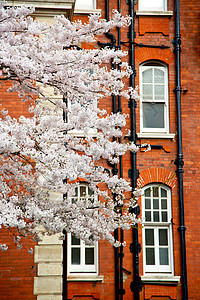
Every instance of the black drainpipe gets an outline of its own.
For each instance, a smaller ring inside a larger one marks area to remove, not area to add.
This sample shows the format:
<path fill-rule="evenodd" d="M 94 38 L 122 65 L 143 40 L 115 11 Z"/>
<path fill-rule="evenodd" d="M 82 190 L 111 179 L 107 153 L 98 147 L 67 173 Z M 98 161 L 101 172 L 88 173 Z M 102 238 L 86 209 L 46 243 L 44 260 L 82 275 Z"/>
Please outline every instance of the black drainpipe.
<path fill-rule="evenodd" d="M 67 233 L 64 229 L 63 232 L 64 237 L 63 244 L 63 289 L 62 298 L 63 300 L 67 300 Z"/>
<path fill-rule="evenodd" d="M 125 294 L 125 290 L 123 287 L 123 265 L 124 253 L 123 251 L 124 233 L 122 229 L 120 229 L 120 242 L 121 244 L 119 252 L 119 259 L 120 263 L 119 268 L 119 288 L 120 300 L 123 300 L 123 295 Z M 119 172 L 120 178 L 123 178 L 123 167 L 122 156 L 120 156 L 119 159 Z M 118 34 L 118 42 L 117 44 L 119 50 L 121 46 L 121 31 L 120 27 L 117 28 Z M 122 113 L 121 98 L 121 96 L 118 96 L 118 112 Z M 118 0 L 118 12 L 121 12 L 121 0 Z M 118 65 L 118 69 L 120 70 L 121 69 L 120 65 Z M 119 143 L 121 143 L 121 136 L 119 139 Z"/>
<path fill-rule="evenodd" d="M 183 299 L 186 300 L 188 299 L 187 271 L 186 260 L 186 249 L 185 232 L 186 230 L 184 218 L 184 209 L 183 186 L 183 172 L 184 172 L 183 168 L 184 162 L 183 163 L 182 144 L 182 136 L 181 113 L 181 85 L 180 72 L 181 74 L 180 67 L 181 38 L 180 31 L 180 4 L 179 0 L 175 0 L 175 37 L 174 44 L 175 48 L 174 50 L 175 54 L 176 66 L 176 87 L 174 91 L 176 95 L 177 109 L 177 129 L 178 151 L 178 155 L 175 161 L 177 168 L 176 172 L 178 176 L 179 188 L 179 194 L 180 216 L 180 226 L 178 229 L 180 233 L 181 239 L 181 248 L 182 270 L 182 283 Z"/>
<path fill-rule="evenodd" d="M 139 300 L 140 285 L 139 266 L 139 254 L 141 247 L 138 242 L 138 230 L 135 226 L 132 230 L 132 234 L 133 240 L 130 246 L 130 251 L 133 255 L 133 280 L 130 286 L 131 290 L 134 294 L 133 300 Z M 129 0 L 129 14 L 132 19 L 131 24 L 129 28 L 129 41 L 130 47 L 129 49 L 130 63 L 133 73 L 130 78 L 130 86 L 135 88 L 135 77 L 136 75 L 135 64 L 134 37 L 135 39 L 134 20 L 134 0 Z M 135 99 L 130 99 L 129 104 L 131 116 L 131 130 L 130 141 L 136 144 L 136 103 Z M 132 191 L 134 191 L 137 186 L 137 182 L 138 174 L 136 163 L 136 153 L 131 152 L 131 170 L 130 172 L 132 184 Z M 130 209 L 139 216 L 140 211 L 139 206 L 136 210 Z"/>
<path fill-rule="evenodd" d="M 115 261 L 115 300 L 119 300 L 119 296 L 120 292 L 119 287 L 119 249 L 115 247 L 114 249 Z M 109 32 L 108 32 L 105 34 L 107 38 L 111 40 L 110 47 L 116 49 L 116 40 L 115 35 Z M 108 22 L 109 20 L 109 0 L 105 0 L 105 18 Z M 117 113 L 117 109 L 116 96 L 114 95 L 112 96 L 113 108 L 113 113 L 115 114 Z M 117 166 L 117 164 L 113 164 L 113 175 L 117 175 L 118 171 Z M 117 228 L 114 232 L 114 236 L 115 240 L 118 240 L 119 238 L 119 233 Z M 116 202 L 116 194 L 114 194 L 113 197 L 114 198 L 114 202 Z M 116 65 L 112 63 L 112 68 L 116 68 Z M 116 141 L 116 139 L 114 136 L 113 140 Z"/>

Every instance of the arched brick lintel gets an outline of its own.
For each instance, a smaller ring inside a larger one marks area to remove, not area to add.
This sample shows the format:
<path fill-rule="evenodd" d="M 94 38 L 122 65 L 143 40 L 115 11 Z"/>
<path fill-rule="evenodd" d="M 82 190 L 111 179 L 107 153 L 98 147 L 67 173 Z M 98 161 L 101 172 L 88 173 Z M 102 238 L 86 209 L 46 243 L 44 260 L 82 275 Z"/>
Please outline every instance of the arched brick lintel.
<path fill-rule="evenodd" d="M 151 168 L 144 170 L 140 171 L 140 175 L 137 181 L 138 187 L 143 187 L 148 184 L 157 182 L 165 184 L 173 189 L 175 186 L 177 182 L 177 178 L 176 173 L 164 168 Z"/>
<path fill-rule="evenodd" d="M 171 63 L 174 59 L 174 54 L 170 49 L 160 50 L 162 49 L 148 48 L 136 48 L 136 62 L 139 64 L 149 60 L 159 60 L 165 62 L 167 65 Z"/>

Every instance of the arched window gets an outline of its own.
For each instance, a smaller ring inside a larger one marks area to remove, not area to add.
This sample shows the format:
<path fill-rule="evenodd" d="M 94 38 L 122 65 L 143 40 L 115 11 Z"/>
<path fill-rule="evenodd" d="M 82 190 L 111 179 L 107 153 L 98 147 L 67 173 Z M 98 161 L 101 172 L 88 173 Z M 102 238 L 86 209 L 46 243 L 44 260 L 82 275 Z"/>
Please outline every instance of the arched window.
<path fill-rule="evenodd" d="M 144 187 L 144 193 L 142 197 L 142 204 L 144 221 L 143 236 L 143 246 L 144 268 L 144 274 L 161 273 L 173 274 L 173 251 L 172 247 L 173 245 L 172 241 L 171 202 L 171 190 L 167 187 L 163 185 L 157 184 L 152 184 Z"/>
<path fill-rule="evenodd" d="M 168 73 L 167 66 L 158 62 L 153 61 L 151 62 L 145 63 L 140 66 L 140 92 L 141 98 L 140 120 L 141 132 L 144 133 L 169 133 L 169 120 L 168 97 Z"/>
<path fill-rule="evenodd" d="M 68 234 L 68 274 L 71 275 L 75 275 L 79 273 L 84 274 L 90 274 L 88 273 L 97 274 L 98 272 L 98 242 L 93 242 L 93 244 L 88 244 L 84 241 L 78 238 L 77 238 L 71 234 Z M 79 199 L 85 199 L 92 202 L 94 199 L 94 194 L 92 190 L 85 184 L 79 184 L 75 189 L 75 194 L 71 199 L 72 202 L 75 202 Z"/>
<path fill-rule="evenodd" d="M 139 0 L 139 10 L 142 11 L 166 11 L 167 9 L 167 0 L 151 0 L 153 1 L 147 0 Z"/>

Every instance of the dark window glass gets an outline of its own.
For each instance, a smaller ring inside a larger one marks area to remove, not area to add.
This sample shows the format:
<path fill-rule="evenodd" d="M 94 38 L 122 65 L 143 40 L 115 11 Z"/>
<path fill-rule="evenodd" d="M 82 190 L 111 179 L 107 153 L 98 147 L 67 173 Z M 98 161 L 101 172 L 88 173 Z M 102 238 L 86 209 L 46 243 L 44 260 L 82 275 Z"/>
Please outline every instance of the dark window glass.
<path fill-rule="evenodd" d="M 94 263 L 94 248 L 85 248 L 85 264 L 88 265 L 93 265 Z"/>
<path fill-rule="evenodd" d="M 154 211 L 153 214 L 153 221 L 155 222 L 159 222 L 160 221 L 159 218 L 159 212 L 158 211 Z"/>
<path fill-rule="evenodd" d="M 151 200 L 149 199 L 145 199 L 145 209 L 151 209 Z"/>
<path fill-rule="evenodd" d="M 151 212 L 150 211 L 146 211 L 145 214 L 145 221 L 147 222 L 151 222 Z"/>
<path fill-rule="evenodd" d="M 159 229 L 159 245 L 162 246 L 168 246 L 168 230 L 166 229 Z"/>
<path fill-rule="evenodd" d="M 143 103 L 143 127 L 146 128 L 164 128 L 164 105 L 163 103 L 159 103 L 151 102 L 153 103 L 145 102 L 147 103 Z"/>
<path fill-rule="evenodd" d="M 167 191 L 165 189 L 161 188 L 161 197 L 167 197 Z"/>
<path fill-rule="evenodd" d="M 71 263 L 74 265 L 80 265 L 80 248 L 72 248 L 71 251 L 72 249 L 71 255 L 72 253 L 71 258 Z"/>
<path fill-rule="evenodd" d="M 162 222 L 167 222 L 168 221 L 167 218 L 167 212 L 162 212 Z"/>
<path fill-rule="evenodd" d="M 72 245 L 80 245 L 80 239 L 79 239 L 74 236 L 71 237 L 72 240 L 71 241 Z"/>
<path fill-rule="evenodd" d="M 146 264 L 149 265 L 155 265 L 155 255 L 154 248 L 146 248 Z"/>
<path fill-rule="evenodd" d="M 154 245 L 154 229 L 145 229 L 145 242 L 146 246 L 152 245 L 150 246 Z"/>
<path fill-rule="evenodd" d="M 161 202 L 161 209 L 167 209 L 167 199 L 162 199 Z"/>
<path fill-rule="evenodd" d="M 159 209 L 159 200 L 157 199 L 153 199 L 153 209 Z"/>
<path fill-rule="evenodd" d="M 146 197 L 150 197 L 151 195 L 151 190 L 152 189 L 148 188 L 145 190 L 145 195 Z"/>
<path fill-rule="evenodd" d="M 169 265 L 168 250 L 168 248 L 161 248 L 160 247 L 159 252 L 160 265 Z"/>

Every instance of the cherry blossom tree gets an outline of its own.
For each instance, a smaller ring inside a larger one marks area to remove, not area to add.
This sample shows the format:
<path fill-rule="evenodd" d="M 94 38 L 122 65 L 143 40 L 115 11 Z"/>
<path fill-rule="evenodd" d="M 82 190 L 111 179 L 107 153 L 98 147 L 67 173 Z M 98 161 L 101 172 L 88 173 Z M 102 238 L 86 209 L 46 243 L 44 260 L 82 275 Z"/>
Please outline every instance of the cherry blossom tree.
<path fill-rule="evenodd" d="M 38 233 L 56 234 L 64 229 L 87 241 L 91 239 L 106 239 L 112 244 L 116 243 L 112 234 L 115 228 L 129 229 L 136 222 L 135 215 L 129 212 L 129 207 L 135 205 L 135 198 L 138 192 L 125 200 L 124 192 L 132 191 L 128 182 L 111 173 L 104 167 L 107 161 L 111 164 L 118 163 L 118 157 L 128 150 L 137 151 L 136 145 L 116 142 L 116 138 L 121 137 L 126 121 L 126 116 L 120 113 L 112 114 L 98 108 L 98 103 L 112 95 L 120 95 L 126 97 L 137 97 L 137 93 L 130 89 L 126 89 L 122 78 L 130 76 L 131 70 L 127 63 L 122 61 L 126 53 L 112 49 L 80 49 L 80 43 L 95 43 L 97 36 L 108 31 L 115 26 L 127 26 L 130 21 L 129 17 L 122 17 L 119 13 L 115 12 L 112 20 L 108 22 L 100 18 L 100 15 L 91 15 L 88 24 L 83 24 L 79 21 L 72 23 L 63 16 L 56 16 L 54 26 L 38 22 L 30 16 L 35 9 L 24 7 L 8 7 L 5 1 L 0 1 L 0 70 L 0 82 L 8 81 L 13 83 L 7 92 L 11 93 L 17 91 L 21 100 L 29 102 L 29 110 L 33 116 L 28 118 L 21 116 L 18 120 L 10 116 L 3 106 L 6 96 L 2 97 L 0 109 L 0 222 L 1 226 L 17 228 L 21 236 L 31 235 L 38 239 Z M 80 181 L 86 183 L 94 193 L 93 202 L 87 196 L 74 202 L 71 200 Z M 121 68 L 109 68 L 111 60 Z M 2 250 L 6 249 L 6 245 L 1 245 Z M 114 203 L 113 194 L 117 195 Z"/>

